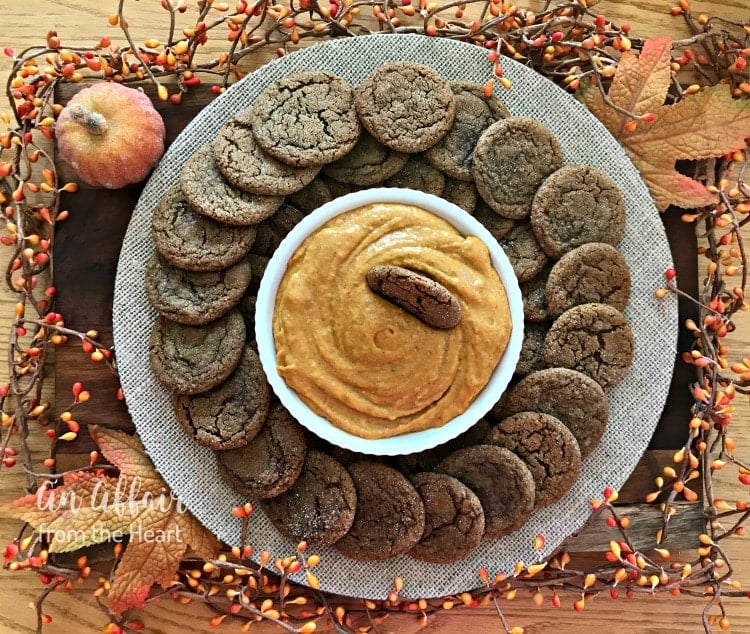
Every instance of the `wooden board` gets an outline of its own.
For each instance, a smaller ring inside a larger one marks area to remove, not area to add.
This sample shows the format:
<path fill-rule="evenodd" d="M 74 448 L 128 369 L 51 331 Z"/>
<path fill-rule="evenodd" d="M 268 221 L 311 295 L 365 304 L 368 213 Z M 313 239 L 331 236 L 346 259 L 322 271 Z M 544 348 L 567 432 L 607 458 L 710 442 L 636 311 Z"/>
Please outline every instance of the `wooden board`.
<path fill-rule="evenodd" d="M 63 209 L 69 204 L 74 210 L 69 219 L 59 225 L 55 239 L 55 285 L 57 289 L 56 309 L 64 315 L 70 327 L 81 330 L 97 329 L 101 340 L 109 346 L 112 342 L 112 309 L 115 275 L 120 248 L 132 211 L 143 187 L 134 186 L 112 191 L 84 187 L 70 199 L 63 198 Z M 94 444 L 86 432 L 86 424 L 93 423 L 133 432 L 133 426 L 124 403 L 114 399 L 118 385 L 116 377 L 105 368 L 89 361 L 77 341 L 58 347 L 55 371 L 58 414 L 69 406 L 70 385 L 81 380 L 93 395 L 88 404 L 76 410 L 76 418 L 82 425 L 81 435 L 73 442 L 59 443 L 56 448 L 57 470 L 64 470 L 86 463 Z M 628 505 L 628 513 L 645 518 L 634 523 L 642 533 L 636 536 L 644 544 L 651 543 L 659 522 L 659 510 L 641 503 L 672 452 L 683 444 L 691 401 L 688 385 L 694 379 L 691 368 L 674 356 L 674 375 L 666 406 L 649 448 L 621 493 L 620 504 Z M 680 221 L 679 213 L 669 211 L 663 217 L 679 274 L 680 286 L 688 293 L 695 294 L 697 290 L 696 240 L 692 226 Z M 167 142 L 171 141 L 212 97 L 210 90 L 202 87 L 199 91 L 191 91 L 180 106 L 155 102 L 167 125 Z M 680 529 L 672 531 L 671 548 L 692 547 L 695 535 L 704 529 L 701 504 L 685 505 L 680 517 Z M 593 521 L 565 546 L 571 550 L 594 551 L 605 549 L 610 539 L 600 531 L 602 522 Z M 680 301 L 680 319 L 697 317 L 694 305 L 689 302 Z M 79 87 L 63 84 L 57 99 L 64 104 Z M 689 349 L 690 333 L 681 332 L 678 350 Z M 73 179 L 66 165 L 59 165 L 62 181 Z M 146 85 L 145 90 L 153 96 L 153 89 Z"/>

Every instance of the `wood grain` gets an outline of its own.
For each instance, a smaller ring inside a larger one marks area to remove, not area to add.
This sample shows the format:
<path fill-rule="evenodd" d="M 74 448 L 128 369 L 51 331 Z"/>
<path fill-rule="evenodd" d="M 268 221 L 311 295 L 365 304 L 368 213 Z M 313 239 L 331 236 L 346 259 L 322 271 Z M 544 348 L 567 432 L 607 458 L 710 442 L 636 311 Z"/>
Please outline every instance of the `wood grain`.
<path fill-rule="evenodd" d="M 537 609 L 528 597 L 520 596 L 513 602 L 502 602 L 502 608 L 511 624 L 524 626 L 529 633 L 553 631 L 564 633 L 585 630 L 623 632 L 701 632 L 700 613 L 705 603 L 704 599 L 690 598 L 639 597 L 614 601 L 603 596 L 590 603 L 582 614 L 575 614 L 571 608 L 573 598 L 568 595 L 562 608 L 555 611 L 549 604 Z M 19 49 L 39 42 L 48 28 L 56 28 L 66 44 L 94 43 L 104 34 L 115 37 L 118 33 L 106 25 L 106 16 L 115 10 L 115 0 L 94 3 L 78 0 L 0 0 L 0 45 Z M 653 36 L 669 33 L 676 39 L 689 34 L 681 19 L 668 16 L 674 0 L 658 0 L 647 3 L 636 0 L 600 2 L 596 9 L 618 22 L 629 21 L 634 35 Z M 448 633 L 470 630 L 485 632 L 500 631 L 497 617 L 492 607 L 460 608 L 430 616 L 426 627 L 422 628 L 414 614 L 391 615 L 381 626 L 382 630 L 407 634 L 415 631 Z M 48 604 L 53 621 L 44 631 L 51 633 L 99 632 L 106 621 L 91 593 L 91 586 L 77 589 L 72 593 L 52 597 Z M 0 573 L 0 632 L 34 632 L 35 625 L 34 612 L 25 606 L 39 593 L 39 581 L 32 575 Z M 214 632 L 207 622 L 213 614 L 204 606 L 195 604 L 183 606 L 167 600 L 147 608 L 142 617 L 148 632 Z M 139 40 L 156 35 L 153 25 L 162 23 L 163 15 L 158 0 L 143 0 L 126 4 L 133 35 Z M 747 0 L 699 2 L 692 0 L 694 11 L 720 14 L 728 18 L 749 19 L 750 13 Z M 728 541 L 726 546 L 735 563 L 737 580 L 750 584 L 750 550 L 738 539 Z M 736 360 L 750 352 L 750 314 L 740 314 L 737 319 L 738 330 L 729 341 Z M 738 447 L 750 446 L 750 404 L 741 400 L 733 424 Z M 750 631 L 750 601 L 737 600 L 729 604 L 729 616 L 735 632 Z M 17 496 L 25 481 L 20 471 L 3 471 L 0 500 L 5 501 Z M 715 482 L 720 495 L 732 498 L 738 494 L 735 477 L 719 475 Z M 6 290 L 0 293 L 0 324 L 10 324 L 14 300 Z M 49 453 L 49 442 L 41 432 L 32 436 L 32 446 L 40 459 Z M 0 544 L 9 541 L 17 529 L 17 522 L 0 519 Z M 94 240 L 110 240 L 125 218 L 112 218 L 111 232 L 88 237 Z M 86 328 L 91 313 L 77 314 L 64 311 L 68 319 L 76 319 Z M 576 558 L 577 566 L 593 565 L 596 554 Z M 59 363 L 77 362 L 82 369 L 87 365 L 60 351 Z M 7 58 L 0 56 L 0 76 L 5 77 L 9 67 Z M 0 345 L 7 345 L 8 328 L 0 326 Z M 277 632 L 274 626 L 260 625 L 254 629 L 259 632 Z M 72 230 L 69 247 L 74 251 L 79 234 Z M 71 209 L 87 194 L 83 192 L 70 199 Z M 668 447 L 671 441 L 654 438 L 655 447 Z M 91 289 L 106 311 L 108 299 Z M 70 262 L 70 275 L 86 274 Z M 665 463 L 655 459 L 650 468 L 657 468 Z M 682 242 L 690 237 L 679 239 L 679 248 L 692 248 Z M 591 543 L 575 547 L 588 550 L 596 544 Z M 226 625 L 227 631 L 236 631 L 237 625 Z M 686 515 L 697 507 L 686 509 Z M 538 7 L 544 3 L 531 2 Z"/>

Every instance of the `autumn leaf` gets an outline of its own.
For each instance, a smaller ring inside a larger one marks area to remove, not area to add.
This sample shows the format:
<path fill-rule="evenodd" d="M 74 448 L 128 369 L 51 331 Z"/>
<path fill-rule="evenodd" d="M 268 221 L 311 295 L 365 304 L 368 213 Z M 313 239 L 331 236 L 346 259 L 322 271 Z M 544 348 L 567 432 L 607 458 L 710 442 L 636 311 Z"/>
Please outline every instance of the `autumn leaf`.
<path fill-rule="evenodd" d="M 118 614 L 131 607 L 143 607 L 153 584 L 169 587 L 188 546 L 204 558 L 213 558 L 219 550 L 218 540 L 186 510 L 175 499 L 147 456 L 139 439 L 118 431 L 91 426 L 90 432 L 101 452 L 119 471 L 118 478 L 84 470 L 65 474 L 61 485 L 55 488 L 44 486 L 35 494 L 25 496 L 0 507 L 4 514 L 30 523 L 38 531 L 49 535 L 49 552 L 66 552 L 109 540 L 121 541 L 124 535 L 129 535 L 129 542 L 116 569 L 109 594 L 110 608 Z"/>
<path fill-rule="evenodd" d="M 705 159 L 746 148 L 746 139 L 750 137 L 750 100 L 734 100 L 727 85 L 708 87 L 671 105 L 664 104 L 671 79 L 671 40 L 668 36 L 646 40 L 639 56 L 631 51 L 623 53 L 607 95 L 616 108 L 608 104 L 598 89 L 588 88 L 583 96 L 586 104 L 622 145 L 645 181 L 658 208 L 663 211 L 671 204 L 686 208 L 695 208 L 717 203 L 717 197 L 702 184 L 677 172 L 675 166 L 676 161 L 686 159 Z M 653 121 L 638 120 L 634 130 L 629 130 L 628 122 L 633 120 L 628 113 L 642 116 L 652 112 Z"/>

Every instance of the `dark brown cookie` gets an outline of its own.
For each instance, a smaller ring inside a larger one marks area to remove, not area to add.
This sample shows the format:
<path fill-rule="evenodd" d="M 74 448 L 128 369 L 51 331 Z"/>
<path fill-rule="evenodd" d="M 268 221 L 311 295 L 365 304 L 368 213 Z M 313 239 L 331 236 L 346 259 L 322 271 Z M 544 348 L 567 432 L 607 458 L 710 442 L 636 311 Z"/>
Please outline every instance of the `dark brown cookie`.
<path fill-rule="evenodd" d="M 543 322 L 539 323 L 525 322 L 523 341 L 520 356 L 515 369 L 515 373 L 519 376 L 525 376 L 546 367 L 543 357 L 544 346 L 546 337 L 550 324 Z"/>
<path fill-rule="evenodd" d="M 297 167 L 320 166 L 338 159 L 347 154 L 356 144 L 362 130 L 354 108 L 354 93 L 352 87 L 343 79 L 327 71 L 299 71 L 287 75 L 269 86 L 255 100 L 251 114 L 252 130 L 258 145 L 267 153 L 284 163 Z"/>
<path fill-rule="evenodd" d="M 163 316 L 177 322 L 192 325 L 200 325 L 214 320 L 226 313 L 238 303 L 248 286 L 251 278 L 249 262 L 242 260 L 228 268 L 213 272 L 188 271 L 174 267 L 164 260 L 158 254 L 154 255 L 147 265 L 145 278 L 147 296 L 152 307 Z"/>
<path fill-rule="evenodd" d="M 482 444 L 461 449 L 448 456 L 437 466 L 436 471 L 453 476 L 471 489 L 480 500 L 485 516 L 485 536 L 492 539 L 498 538 L 511 533 L 524 525 L 533 511 L 535 498 L 535 484 L 532 474 L 524 462 L 509 450 L 492 445 Z"/>
<path fill-rule="evenodd" d="M 246 346 L 238 366 L 228 378 L 216 387 L 204 393 L 191 395 L 174 395 L 173 408 L 177 419 L 187 434 L 206 447 L 216 450 L 234 449 L 250 442 L 259 432 L 266 420 L 270 404 L 270 389 L 257 354 L 250 348 Z"/>
<path fill-rule="evenodd" d="M 304 540 L 315 546 L 330 545 L 337 541 L 349 531 L 354 520 L 357 498 L 354 482 L 346 469 L 337 461 L 320 451 L 308 450 L 301 474 L 291 488 L 278 496 L 263 501 L 262 508 L 280 532 L 297 542 Z"/>
<path fill-rule="evenodd" d="M 491 430 L 486 439 L 486 443 L 506 448 L 520 457 L 530 469 L 535 482 L 535 503 L 537 507 L 550 505 L 560 499 L 572 486 L 579 476 L 581 467 L 581 456 L 577 441 L 568 428 L 560 421 L 551 415 L 530 411 L 513 415 L 503 420 Z"/>
<path fill-rule="evenodd" d="M 582 373 L 566 368 L 550 368 L 528 375 L 507 392 L 507 398 L 503 399 L 502 416 L 508 416 L 519 412 L 531 410 L 550 414 L 565 424 L 577 440 L 583 458 L 587 457 L 599 443 L 604 432 L 609 418 L 609 405 L 608 400 L 601 386 L 595 381 Z"/>
<path fill-rule="evenodd" d="M 236 187 L 246 192 L 272 196 L 291 194 L 301 189 L 313 180 L 320 168 L 316 166 L 301 168 L 293 167 L 282 162 L 265 153 L 257 143 L 252 132 L 252 109 L 248 108 L 240 112 L 225 123 L 213 145 L 214 157 L 217 167 L 226 179 Z"/>
<path fill-rule="evenodd" d="M 591 242 L 597 242 L 617 245 L 625 229 L 626 213 L 624 201 L 619 190 L 610 177 L 593 167 L 574 165 L 568 165 L 557 170 L 542 183 L 535 195 L 531 209 L 531 223 L 542 247 L 551 258 L 558 259 L 564 254 L 580 245 Z"/>
<path fill-rule="evenodd" d="M 413 154 L 408 160 L 401 169 L 392 176 L 385 180 L 385 186 L 412 189 L 437 196 L 441 195 L 445 186 L 445 177 L 443 173 L 426 161 L 423 155 L 419 154 Z"/>
<path fill-rule="evenodd" d="M 152 234 L 157 251 L 170 263 L 179 268 L 196 271 L 209 271 L 227 268 L 241 259 L 247 254 L 255 239 L 256 231 L 254 226 L 230 226 L 219 223 L 194 211 L 184 198 L 178 185 L 166 191 L 154 209 L 152 220 Z"/>
<path fill-rule="evenodd" d="M 302 189 L 287 196 L 287 200 L 293 206 L 302 212 L 309 213 L 333 199 L 333 197 L 327 184 L 321 178 L 317 177 Z"/>
<path fill-rule="evenodd" d="M 519 282 L 529 281 L 540 274 L 548 262 L 548 257 L 541 248 L 528 221 L 518 221 L 511 228 L 499 241 L 500 245 L 510 261 Z"/>
<path fill-rule="evenodd" d="M 610 305 L 620 311 L 624 310 L 629 300 L 631 283 L 629 268 L 623 256 L 611 245 L 604 243 L 588 243 L 569 251 L 552 267 L 546 285 L 546 294 L 550 313 L 556 317 L 570 308 L 585 303 L 602 303 Z"/>
<path fill-rule="evenodd" d="M 479 195 L 473 182 L 463 181 L 454 178 L 446 177 L 445 184 L 442 192 L 441 197 L 450 202 L 463 209 L 469 214 L 473 214 L 476 208 Z"/>
<path fill-rule="evenodd" d="M 355 148 L 344 157 L 332 163 L 325 165 L 322 169 L 324 174 L 342 183 L 365 187 L 370 187 L 381 182 L 399 172 L 404 166 L 409 158 L 408 154 L 396 151 L 382 144 L 364 130 Z"/>
<path fill-rule="evenodd" d="M 248 225 L 255 224 L 271 216 L 283 202 L 283 196 L 270 196 L 248 193 L 238 189 L 225 180 L 215 162 L 211 143 L 202 146 L 187 160 L 182 169 L 180 177 L 180 185 L 183 196 L 194 210 L 203 215 L 228 225 Z"/>
<path fill-rule="evenodd" d="M 565 312 L 556 319 L 547 334 L 543 354 L 545 363 L 550 366 L 558 366 L 577 370 L 589 376 L 605 387 L 609 387 L 619 382 L 629 369 L 634 356 L 634 339 L 632 331 L 627 321 L 619 311 L 605 304 L 590 303 L 574 307 Z"/>
<path fill-rule="evenodd" d="M 354 482 L 357 494 L 357 506 L 353 524 L 349 532 L 333 546 L 346 556 L 354 559 L 371 561 L 392 558 L 407 552 L 416 545 L 423 533 L 425 525 L 424 505 L 418 492 L 405 476 L 396 470 L 378 462 L 367 461 L 352 464 L 348 468 Z"/>
<path fill-rule="evenodd" d="M 513 220 L 500 215 L 493 210 L 480 198 L 479 198 L 475 207 L 474 216 L 491 234 L 500 243 L 517 224 L 517 222 Z"/>
<path fill-rule="evenodd" d="M 550 130 L 536 120 L 526 117 L 510 117 L 496 122 L 484 131 L 476 144 L 472 170 L 479 193 L 489 206 L 502 215 L 515 219 L 526 218 L 530 213 L 535 193 L 544 179 L 562 166 L 563 159 L 562 148 Z"/>
<path fill-rule="evenodd" d="M 410 62 L 398 61 L 379 66 L 360 84 L 355 95 L 356 110 L 363 125 L 376 140 L 397 151 L 412 153 L 424 151 L 439 141 L 451 127 L 455 114 L 455 100 L 449 83 L 430 67 Z"/>
<path fill-rule="evenodd" d="M 437 465 L 450 454 L 459 449 L 473 445 L 482 444 L 486 435 L 489 431 L 490 425 L 486 419 L 482 418 L 465 432 L 445 443 L 420 452 L 398 456 L 398 468 L 407 475 L 434 470 Z"/>
<path fill-rule="evenodd" d="M 474 149 L 481 134 L 493 123 L 510 115 L 506 107 L 494 93 L 489 98 L 485 96 L 483 86 L 470 82 L 450 82 L 456 104 L 456 113 L 452 126 L 445 136 L 425 153 L 427 160 L 450 177 L 464 181 L 473 181 L 472 166 Z"/>
<path fill-rule="evenodd" d="M 484 532 L 484 514 L 480 500 L 472 490 L 458 480 L 446 474 L 426 472 L 414 475 L 411 480 L 423 500 L 425 508 L 425 528 L 421 540 L 409 551 L 409 555 L 417 559 L 431 563 L 449 563 L 459 561 L 472 552 L 481 542 Z"/>
<path fill-rule="evenodd" d="M 226 483 L 241 495 L 251 498 L 271 498 L 279 495 L 291 488 L 301 473 L 306 456 L 306 442 L 304 430 L 285 408 L 276 402 L 271 405 L 267 419 L 261 430 L 252 441 L 240 448 L 216 452 L 219 473 Z"/>
<path fill-rule="evenodd" d="M 246 334 L 244 321 L 238 310 L 234 309 L 219 319 L 208 324 L 199 326 L 182 325 L 159 316 L 154 325 L 149 342 L 149 358 L 154 375 L 167 388 L 180 394 L 194 394 L 207 391 L 222 382 L 232 373 L 239 363 L 244 347 Z"/>
<path fill-rule="evenodd" d="M 255 242 L 251 249 L 251 254 L 271 257 L 283 239 L 305 216 L 303 212 L 288 203 L 284 203 L 278 211 L 268 219 L 257 225 L 257 234 Z"/>
<path fill-rule="evenodd" d="M 551 316 L 547 302 L 546 287 L 551 268 L 548 264 L 535 278 L 519 284 L 524 304 L 524 317 L 526 321 L 533 322 L 543 322 L 549 320 Z"/>
<path fill-rule="evenodd" d="M 374 292 L 402 308 L 429 326 L 442 329 L 453 328 L 461 321 L 461 307 L 456 297 L 447 289 L 437 282 L 415 271 L 392 265 L 379 265 L 371 268 L 366 277 L 368 285 Z"/>
<path fill-rule="evenodd" d="M 249 253 L 246 259 L 247 259 L 251 269 L 251 281 L 248 287 L 246 294 L 252 295 L 256 295 L 259 289 L 259 285 L 270 259 L 268 256 L 253 253 Z"/>

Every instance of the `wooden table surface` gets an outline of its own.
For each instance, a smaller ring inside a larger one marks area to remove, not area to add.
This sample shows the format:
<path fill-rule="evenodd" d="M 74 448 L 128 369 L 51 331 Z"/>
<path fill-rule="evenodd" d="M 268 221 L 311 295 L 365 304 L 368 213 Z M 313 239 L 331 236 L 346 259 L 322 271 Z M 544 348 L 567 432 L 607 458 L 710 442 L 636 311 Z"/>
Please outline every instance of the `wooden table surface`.
<path fill-rule="evenodd" d="M 538 609 L 528 597 L 519 595 L 514 602 L 503 601 L 503 610 L 511 625 L 522 625 L 528 633 L 554 631 L 563 633 L 587 630 L 619 632 L 700 632 L 703 600 L 684 597 L 642 597 L 613 601 L 604 596 L 588 602 L 585 612 L 579 614 L 572 611 L 573 597 L 563 597 L 563 608 L 555 609 L 548 604 Z M 41 42 L 49 29 L 57 30 L 65 44 L 92 44 L 104 35 L 118 38 L 120 33 L 107 25 L 107 16 L 116 11 L 117 0 L 105 0 L 95 3 L 83 0 L 0 0 L 0 47 L 10 46 L 16 49 Z M 677 1 L 603 0 L 596 9 L 615 22 L 630 22 L 634 35 L 649 36 L 669 34 L 676 38 L 685 37 L 688 33 L 681 19 L 669 16 L 669 9 Z M 89 588 L 84 587 L 69 594 L 57 594 L 47 601 L 47 610 L 54 619 L 44 630 L 52 634 L 101 632 L 106 621 Z M 382 631 L 402 633 L 419 631 L 448 633 L 461 631 L 492 632 L 502 631 L 496 615 L 490 608 L 459 608 L 430 617 L 427 627 L 421 628 L 413 615 L 393 615 L 381 625 Z M 28 605 L 38 594 L 40 586 L 35 575 L 0 572 L 0 632 L 34 632 L 36 615 Z M 207 623 L 213 614 L 199 604 L 183 606 L 167 600 L 151 606 L 140 616 L 149 632 L 169 633 L 187 630 L 197 632 L 216 631 Z M 161 36 L 152 25 L 163 23 L 163 11 L 158 0 L 127 2 L 127 13 L 136 41 Z M 693 11 L 746 20 L 750 19 L 750 0 L 693 1 Z M 741 538 L 728 540 L 725 547 L 734 560 L 737 580 L 750 589 L 750 550 Z M 746 456 L 750 441 L 750 403 L 738 398 L 738 410 L 732 424 L 740 451 Z M 750 352 L 750 312 L 738 315 L 738 332 L 729 339 L 733 358 L 739 359 Z M 727 603 L 733 632 L 750 632 L 750 600 L 735 599 Z M 3 470 L 0 486 L 0 501 L 7 501 L 18 496 L 23 489 L 24 479 L 20 471 Z M 0 291 L 0 346 L 6 345 L 15 301 L 3 287 Z M 716 478 L 719 497 L 736 498 L 738 486 L 734 474 Z M 17 528 L 17 522 L 0 519 L 0 547 L 12 540 Z M 49 441 L 40 430 L 31 440 L 40 460 L 49 452 Z M 10 68 L 8 57 L 0 56 L 0 77 L 5 78 Z M 278 631 L 274 626 L 257 625 L 252 631 L 265 632 Z M 237 625 L 226 624 L 219 630 L 236 631 Z M 0 112 L 8 111 L 3 101 Z"/>

